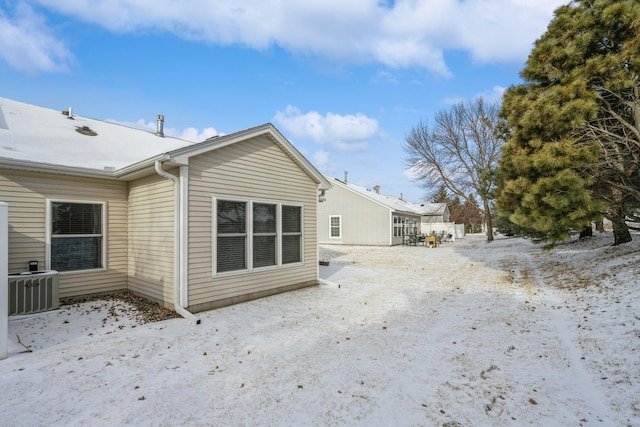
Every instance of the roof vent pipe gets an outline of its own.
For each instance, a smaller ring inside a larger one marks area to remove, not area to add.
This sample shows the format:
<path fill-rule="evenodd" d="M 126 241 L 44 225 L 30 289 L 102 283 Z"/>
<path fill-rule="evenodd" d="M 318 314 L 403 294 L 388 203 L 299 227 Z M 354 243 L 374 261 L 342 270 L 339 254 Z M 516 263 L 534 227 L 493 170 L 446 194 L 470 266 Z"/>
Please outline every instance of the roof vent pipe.
<path fill-rule="evenodd" d="M 164 121 L 164 116 L 160 114 L 157 117 L 157 129 L 156 136 L 163 137 L 164 137 L 163 129 Z"/>
<path fill-rule="evenodd" d="M 347 184 L 348 171 L 345 171 L 344 174 L 344 183 Z"/>

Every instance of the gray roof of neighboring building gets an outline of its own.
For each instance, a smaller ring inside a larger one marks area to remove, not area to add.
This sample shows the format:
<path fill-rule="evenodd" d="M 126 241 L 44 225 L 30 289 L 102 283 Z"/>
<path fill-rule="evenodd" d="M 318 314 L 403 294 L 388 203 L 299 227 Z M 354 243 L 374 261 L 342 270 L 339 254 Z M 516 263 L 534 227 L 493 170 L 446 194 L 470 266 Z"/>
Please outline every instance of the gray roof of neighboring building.
<path fill-rule="evenodd" d="M 336 185 L 340 186 L 369 199 L 385 206 L 394 211 L 422 216 L 437 215 L 443 215 L 447 209 L 447 203 L 423 203 L 417 204 L 405 201 L 397 197 L 388 195 L 384 195 L 356 184 L 345 182 L 336 178 L 326 177 L 332 185 Z"/>

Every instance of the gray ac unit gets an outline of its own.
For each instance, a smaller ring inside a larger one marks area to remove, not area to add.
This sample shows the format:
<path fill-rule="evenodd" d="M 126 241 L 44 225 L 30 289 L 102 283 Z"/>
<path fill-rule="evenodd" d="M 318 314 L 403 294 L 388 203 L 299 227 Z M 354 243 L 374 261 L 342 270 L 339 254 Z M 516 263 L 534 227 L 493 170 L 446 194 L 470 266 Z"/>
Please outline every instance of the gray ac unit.
<path fill-rule="evenodd" d="M 59 276 L 57 271 L 53 270 L 46 270 L 44 271 L 34 271 L 15 274 L 10 274 L 8 278 L 9 304 L 9 315 L 18 315 L 42 312 L 59 308 Z"/>

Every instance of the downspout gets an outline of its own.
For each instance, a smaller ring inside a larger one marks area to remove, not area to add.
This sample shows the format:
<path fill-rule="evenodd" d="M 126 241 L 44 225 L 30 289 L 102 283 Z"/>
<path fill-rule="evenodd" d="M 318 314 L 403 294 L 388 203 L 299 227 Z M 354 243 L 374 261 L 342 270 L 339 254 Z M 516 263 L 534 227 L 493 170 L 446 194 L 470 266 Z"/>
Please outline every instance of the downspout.
<path fill-rule="evenodd" d="M 181 206 L 180 181 L 178 177 L 168 173 L 162 169 L 162 161 L 158 160 L 155 163 L 155 171 L 162 177 L 171 180 L 174 185 L 174 274 L 174 293 L 173 297 L 174 303 L 174 310 L 184 318 L 192 321 L 196 324 L 200 324 L 200 319 L 184 308 L 181 304 L 182 273 L 181 238 Z"/>
<path fill-rule="evenodd" d="M 319 203 L 322 203 L 326 201 L 325 195 L 327 190 L 320 188 L 319 193 L 317 200 L 316 207 L 316 213 L 320 212 L 319 211 Z M 316 266 L 316 273 L 318 280 L 318 284 L 326 284 L 324 280 L 320 278 L 320 263 L 318 262 Z M 316 232 L 317 261 L 320 261 L 320 248 L 318 242 L 318 233 Z"/>

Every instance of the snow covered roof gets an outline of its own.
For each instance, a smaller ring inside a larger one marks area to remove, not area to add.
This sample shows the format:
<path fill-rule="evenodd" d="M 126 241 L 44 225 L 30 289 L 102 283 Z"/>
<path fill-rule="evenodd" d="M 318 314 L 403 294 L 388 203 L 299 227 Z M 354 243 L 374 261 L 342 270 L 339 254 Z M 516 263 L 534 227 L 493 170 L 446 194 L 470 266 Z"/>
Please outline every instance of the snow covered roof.
<path fill-rule="evenodd" d="M 444 215 L 448 208 L 448 205 L 445 203 L 424 203 L 420 204 L 414 204 L 417 213 L 421 215 Z"/>
<path fill-rule="evenodd" d="M 192 145 L 192 142 L 170 137 L 160 137 L 150 132 L 90 118 L 63 111 L 49 109 L 0 97 L 0 161 L 3 159 L 50 164 L 73 168 L 82 168 L 111 171 L 120 169 L 160 154 Z"/>
<path fill-rule="evenodd" d="M 198 143 L 165 136 L 158 136 L 154 133 L 77 115 L 69 110 L 57 111 L 0 97 L 0 165 L 77 174 L 98 174 L 105 176 L 121 178 L 127 176 L 132 177 L 140 171 L 151 168 L 156 160 L 178 164 L 188 164 L 188 157 L 261 135 L 267 135 L 277 144 L 324 189 L 329 189 L 330 185 L 325 178 L 272 124 L 265 124 L 219 137 L 214 137 Z"/>
<path fill-rule="evenodd" d="M 440 215 L 444 214 L 447 208 L 447 204 L 443 203 L 425 203 L 417 204 L 405 201 L 394 196 L 384 195 L 353 183 L 342 181 L 336 178 L 326 177 L 332 185 L 336 185 L 350 190 L 378 203 L 383 205 L 394 211 L 408 213 L 423 216 L 436 215 Z"/>

